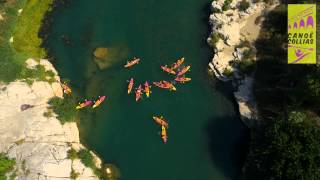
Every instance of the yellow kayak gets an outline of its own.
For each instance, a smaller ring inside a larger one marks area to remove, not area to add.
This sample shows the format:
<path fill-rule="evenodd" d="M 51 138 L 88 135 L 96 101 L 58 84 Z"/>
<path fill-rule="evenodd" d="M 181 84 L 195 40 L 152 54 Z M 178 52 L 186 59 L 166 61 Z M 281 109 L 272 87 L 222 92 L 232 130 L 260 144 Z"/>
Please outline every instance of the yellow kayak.
<path fill-rule="evenodd" d="M 163 143 L 165 143 L 166 145 L 168 137 L 167 134 L 166 127 L 165 126 L 161 126 L 161 137 L 163 141 Z"/>

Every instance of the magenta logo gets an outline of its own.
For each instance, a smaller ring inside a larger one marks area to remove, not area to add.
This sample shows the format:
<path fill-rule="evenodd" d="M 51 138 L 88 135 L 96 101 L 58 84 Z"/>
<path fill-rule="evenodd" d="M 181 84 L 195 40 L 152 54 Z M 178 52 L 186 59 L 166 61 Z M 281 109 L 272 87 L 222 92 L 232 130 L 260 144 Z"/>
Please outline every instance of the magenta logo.
<path fill-rule="evenodd" d="M 295 22 L 293 24 L 293 29 L 307 28 L 309 27 L 313 28 L 314 26 L 314 21 L 312 16 L 308 16 L 305 24 L 305 20 L 303 19 L 300 20 L 299 25 L 299 27 L 297 22 Z M 289 23 L 288 27 L 289 31 L 291 29 L 291 25 Z M 306 27 L 305 25 L 306 23 Z"/>

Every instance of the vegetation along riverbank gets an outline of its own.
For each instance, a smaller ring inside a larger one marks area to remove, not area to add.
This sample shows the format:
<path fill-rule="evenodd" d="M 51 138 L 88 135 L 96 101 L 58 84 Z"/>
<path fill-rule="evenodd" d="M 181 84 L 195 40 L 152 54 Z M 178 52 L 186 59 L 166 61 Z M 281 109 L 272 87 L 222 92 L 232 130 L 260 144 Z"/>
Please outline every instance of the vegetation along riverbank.
<path fill-rule="evenodd" d="M 43 58 L 47 57 L 46 52 L 42 46 L 45 33 L 40 32 L 45 14 L 52 9 L 55 2 L 60 3 L 64 1 L 45 0 L 47 1 L 35 0 L 5 0 L 0 2 L 0 98 L 2 101 L 0 123 L 0 179 L 12 178 L 31 179 L 57 178 L 72 179 L 80 178 L 85 179 L 100 179 L 110 175 L 110 168 L 108 172 L 100 160 L 93 152 L 88 150 L 80 143 L 79 136 L 79 132 L 75 122 L 77 118 L 77 113 L 73 111 L 67 111 L 61 108 L 71 109 L 74 98 L 64 98 L 60 80 L 57 72 L 50 62 Z"/>

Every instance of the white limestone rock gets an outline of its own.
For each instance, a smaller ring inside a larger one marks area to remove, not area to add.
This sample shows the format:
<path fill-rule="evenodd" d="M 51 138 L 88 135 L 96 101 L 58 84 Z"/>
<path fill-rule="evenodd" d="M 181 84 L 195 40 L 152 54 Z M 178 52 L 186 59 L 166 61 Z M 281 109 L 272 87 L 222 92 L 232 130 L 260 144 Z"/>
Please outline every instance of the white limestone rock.
<path fill-rule="evenodd" d="M 53 117 L 44 117 L 43 113 L 47 112 L 48 100 L 57 95 L 62 97 L 62 89 L 58 82 L 51 85 L 47 82 L 36 81 L 30 87 L 26 82 L 16 81 L 7 85 L 3 84 L 0 85 L 0 99 L 1 103 L 0 110 L 0 152 L 5 152 L 10 157 L 16 159 L 17 167 L 17 175 L 16 179 L 22 180 L 47 179 L 70 179 L 70 173 L 75 164 L 82 167 L 83 171 L 80 175 L 78 179 L 98 179 L 89 168 L 86 168 L 80 161 L 75 163 L 67 158 L 67 152 L 73 146 L 84 148 L 79 139 L 79 132 L 76 123 L 65 123 L 63 126 L 54 114 Z M 56 73 L 52 65 L 47 60 L 41 60 L 40 64 Z M 37 65 L 37 62 L 29 58 L 26 62 L 30 68 Z M 19 108 L 24 104 L 28 104 L 35 107 L 23 111 Z M 95 159 L 99 159 L 96 155 Z M 99 161 L 101 166 L 101 160 Z"/>
<path fill-rule="evenodd" d="M 263 2 L 253 3 L 250 1 L 250 7 L 244 12 L 238 10 L 238 5 L 239 1 L 233 0 L 230 5 L 231 9 L 221 13 L 214 13 L 210 15 L 209 20 L 212 27 L 212 32 L 221 34 L 226 39 L 223 41 L 218 41 L 214 50 L 215 54 L 212 60 L 209 64 L 209 66 L 213 71 L 215 75 L 219 80 L 224 81 L 232 80 L 238 90 L 234 94 L 239 105 L 239 110 L 242 120 L 249 126 L 253 125 L 251 119 L 255 119 L 255 108 L 254 101 L 252 97 L 252 77 L 247 77 L 243 80 L 241 80 L 243 77 L 236 68 L 230 65 L 230 61 L 235 60 L 241 61 L 243 57 L 244 48 L 238 49 L 234 48 L 240 43 L 240 40 L 247 39 L 252 45 L 258 36 L 261 26 L 255 23 L 256 18 L 262 15 L 276 7 L 278 3 L 271 5 L 267 5 Z M 221 9 L 224 3 L 224 0 L 217 0 L 212 3 L 212 8 Z M 233 70 L 233 77 L 226 77 L 223 73 L 226 69 Z"/>

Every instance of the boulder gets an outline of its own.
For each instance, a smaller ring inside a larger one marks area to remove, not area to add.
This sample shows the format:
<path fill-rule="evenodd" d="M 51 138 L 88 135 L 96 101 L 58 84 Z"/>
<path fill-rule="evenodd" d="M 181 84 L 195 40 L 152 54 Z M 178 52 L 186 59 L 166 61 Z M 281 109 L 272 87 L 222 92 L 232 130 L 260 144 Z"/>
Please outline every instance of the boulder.
<path fill-rule="evenodd" d="M 107 56 L 108 52 L 108 48 L 100 47 L 99 47 L 95 49 L 93 53 L 95 58 L 100 59 L 105 59 Z"/>
<path fill-rule="evenodd" d="M 128 51 L 127 47 L 123 46 L 115 46 L 111 47 L 107 47 L 109 48 L 103 47 L 99 47 L 94 50 L 93 54 L 94 58 L 93 57 L 94 62 L 98 65 L 99 69 L 101 70 L 105 69 L 109 67 L 117 61 L 122 60 L 127 56 L 128 52 Z"/>

